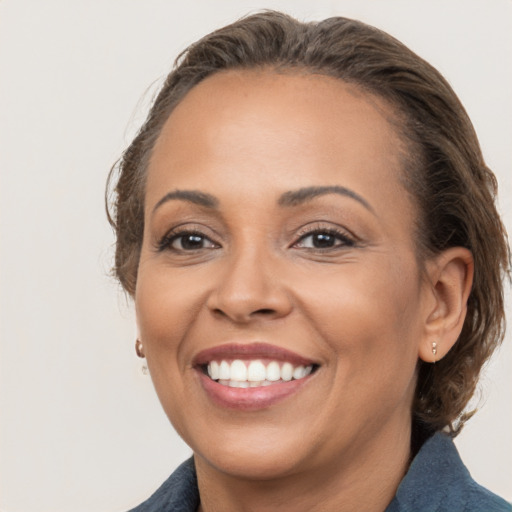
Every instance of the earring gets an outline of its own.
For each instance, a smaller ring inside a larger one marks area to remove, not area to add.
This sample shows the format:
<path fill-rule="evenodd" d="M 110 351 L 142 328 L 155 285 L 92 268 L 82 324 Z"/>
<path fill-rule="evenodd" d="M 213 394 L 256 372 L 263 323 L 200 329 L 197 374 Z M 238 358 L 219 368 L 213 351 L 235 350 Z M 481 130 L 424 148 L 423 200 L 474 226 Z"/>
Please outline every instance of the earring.
<path fill-rule="evenodd" d="M 145 356 L 142 342 L 138 339 L 137 338 L 135 345 L 135 349 L 136 353 L 139 358 L 145 358 Z M 148 373 L 148 368 L 146 362 L 144 361 L 142 365 L 141 369 L 140 369 L 143 375 L 147 375 Z"/>
<path fill-rule="evenodd" d="M 432 342 L 432 353 L 434 357 L 433 360 L 434 364 L 436 361 L 437 348 L 437 344 L 436 342 Z"/>
<path fill-rule="evenodd" d="M 138 339 L 137 338 L 135 345 L 135 349 L 136 353 L 139 358 L 143 358 L 145 357 L 143 349 L 143 345 L 141 341 Z"/>

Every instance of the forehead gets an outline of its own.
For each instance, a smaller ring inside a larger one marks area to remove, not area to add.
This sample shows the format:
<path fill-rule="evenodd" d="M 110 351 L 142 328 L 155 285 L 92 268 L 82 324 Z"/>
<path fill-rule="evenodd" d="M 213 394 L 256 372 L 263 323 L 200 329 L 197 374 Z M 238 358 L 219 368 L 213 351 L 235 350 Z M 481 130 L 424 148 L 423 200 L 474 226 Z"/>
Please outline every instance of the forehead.
<path fill-rule="evenodd" d="M 164 126 L 159 141 L 168 137 L 175 128 L 192 130 L 199 127 L 204 128 L 204 122 L 208 120 L 216 122 L 220 125 L 225 122 L 240 121 L 242 114 L 248 122 L 258 124 L 267 121 L 267 129 L 271 129 L 270 122 L 279 120 L 281 125 L 288 120 L 288 129 L 295 125 L 295 130 L 288 130 L 288 134 L 299 131 L 301 127 L 311 135 L 316 133 L 330 139 L 329 135 L 336 135 L 330 129 L 338 121 L 337 131 L 341 130 L 343 124 L 352 124 L 352 131 L 361 128 L 368 130 L 368 123 L 372 123 L 372 132 L 379 130 L 399 142 L 393 127 L 398 125 L 398 114 L 392 106 L 381 98 L 362 90 L 358 85 L 345 82 L 333 77 L 293 69 L 280 72 L 270 69 L 232 70 L 219 72 L 208 77 L 190 90 L 174 109 Z M 317 118 L 321 117 L 326 130 L 321 134 L 318 129 L 319 125 L 313 122 L 312 115 Z M 275 112 L 275 119 L 271 119 L 270 112 Z"/>
<path fill-rule="evenodd" d="M 159 200 L 159 195 L 172 189 L 201 189 L 204 184 L 215 194 L 260 192 L 273 190 L 278 194 L 285 192 L 292 186 L 339 185 L 363 189 L 366 194 L 380 196 L 383 202 L 392 200 L 389 196 L 398 190 L 403 195 L 400 177 L 405 146 L 393 128 L 397 116 L 386 102 L 338 79 L 322 75 L 288 72 L 283 74 L 268 70 L 224 71 L 209 77 L 193 88 L 177 106 L 165 124 L 155 145 L 150 163 L 147 187 L 147 206 Z"/>

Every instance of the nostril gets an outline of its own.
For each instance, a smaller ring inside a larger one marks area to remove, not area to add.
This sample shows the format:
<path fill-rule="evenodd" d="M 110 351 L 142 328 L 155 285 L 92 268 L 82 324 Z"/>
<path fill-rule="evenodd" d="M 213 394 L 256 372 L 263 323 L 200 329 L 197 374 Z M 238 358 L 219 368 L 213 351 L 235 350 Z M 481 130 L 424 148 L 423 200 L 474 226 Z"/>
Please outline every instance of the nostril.
<path fill-rule="evenodd" d="M 213 314 L 219 318 L 230 318 L 236 322 L 248 322 L 259 317 L 271 318 L 276 315 L 277 311 L 271 308 L 262 308 L 251 311 L 247 314 L 243 312 L 231 312 L 231 314 L 228 313 L 221 308 L 216 308 L 212 310 Z"/>
<path fill-rule="evenodd" d="M 275 310 L 268 308 L 261 308 L 263 309 L 259 309 L 253 312 L 252 315 L 256 315 L 259 314 L 264 315 L 268 315 L 275 314 Z"/>

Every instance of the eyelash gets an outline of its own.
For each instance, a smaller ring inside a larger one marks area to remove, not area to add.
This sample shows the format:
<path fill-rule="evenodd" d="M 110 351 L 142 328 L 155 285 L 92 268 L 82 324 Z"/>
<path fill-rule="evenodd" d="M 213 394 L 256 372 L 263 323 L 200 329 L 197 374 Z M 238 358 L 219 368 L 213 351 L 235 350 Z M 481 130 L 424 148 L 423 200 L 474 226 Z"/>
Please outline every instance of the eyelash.
<path fill-rule="evenodd" d="M 356 240 L 343 231 L 332 228 L 319 227 L 305 229 L 299 233 L 297 241 L 293 243 L 291 247 L 297 247 L 305 250 L 314 251 L 319 251 L 323 252 L 338 249 L 342 247 L 352 247 L 356 246 Z M 166 250 L 178 252 L 191 252 L 204 249 L 220 248 L 220 245 L 213 241 L 207 236 L 199 230 L 190 229 L 167 233 L 158 243 L 157 248 L 160 253 Z M 333 237 L 335 241 L 335 245 L 328 247 L 300 247 L 300 243 L 307 239 L 316 235 L 326 235 L 329 237 Z M 187 237 L 195 237 L 199 238 L 202 242 L 209 241 L 212 246 L 209 247 L 188 248 L 190 249 L 172 247 L 173 243 L 180 239 L 184 240 Z"/>
<path fill-rule="evenodd" d="M 161 252 L 166 250 L 170 250 L 178 252 L 191 252 L 195 250 L 200 250 L 206 248 L 204 247 L 193 249 L 175 248 L 171 246 L 174 242 L 180 239 L 185 239 L 185 237 L 191 237 L 195 236 L 199 238 L 203 241 L 208 241 L 214 246 L 218 247 L 219 246 L 203 233 L 197 230 L 183 230 L 176 232 L 170 232 L 165 235 L 158 243 L 158 251 Z"/>
<path fill-rule="evenodd" d="M 299 234 L 299 239 L 292 245 L 295 247 L 308 238 L 317 235 L 327 235 L 334 238 L 338 242 L 342 242 L 330 247 L 303 247 L 303 249 L 314 251 L 324 251 L 335 250 L 344 247 L 352 247 L 356 246 L 356 240 L 343 231 L 332 228 L 325 228 L 320 226 L 318 227 L 310 228 Z"/>

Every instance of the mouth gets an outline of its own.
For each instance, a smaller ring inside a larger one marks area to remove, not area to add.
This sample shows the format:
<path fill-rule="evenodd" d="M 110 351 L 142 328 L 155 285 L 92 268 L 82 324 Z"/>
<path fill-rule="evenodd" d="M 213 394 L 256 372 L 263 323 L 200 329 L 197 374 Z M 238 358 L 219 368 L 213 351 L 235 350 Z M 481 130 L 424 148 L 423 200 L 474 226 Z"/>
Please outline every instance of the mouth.
<path fill-rule="evenodd" d="M 214 360 L 206 364 L 201 366 L 201 371 L 211 379 L 221 385 L 236 388 L 250 388 L 268 386 L 305 378 L 316 370 L 319 366 L 314 364 L 304 365 L 295 365 L 288 361 L 254 359 L 250 360 L 236 359 L 232 360 L 226 359 Z"/>
<path fill-rule="evenodd" d="M 198 371 L 203 389 L 216 404 L 225 407 L 246 410 L 254 410 L 266 408 L 295 393 L 304 386 L 321 366 L 317 363 L 282 348 L 262 343 L 253 343 L 248 345 L 238 344 L 225 345 L 206 350 L 197 355 L 194 362 L 194 367 Z"/>

